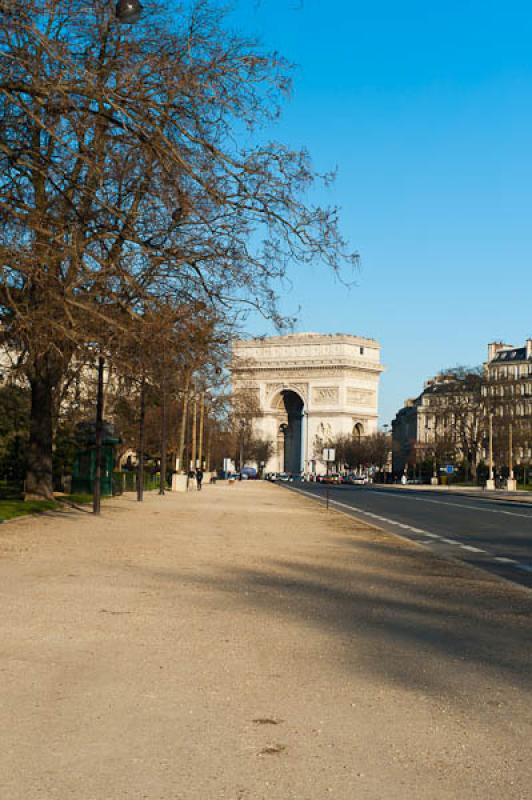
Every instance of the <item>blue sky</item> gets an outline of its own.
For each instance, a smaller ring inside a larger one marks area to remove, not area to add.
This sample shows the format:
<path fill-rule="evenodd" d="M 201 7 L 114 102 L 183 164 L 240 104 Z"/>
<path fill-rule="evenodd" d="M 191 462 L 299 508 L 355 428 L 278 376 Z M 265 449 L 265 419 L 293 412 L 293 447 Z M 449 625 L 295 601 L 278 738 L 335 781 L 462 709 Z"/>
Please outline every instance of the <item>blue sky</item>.
<path fill-rule="evenodd" d="M 355 286 L 348 292 L 324 267 L 291 271 L 292 287 L 285 292 L 281 308 L 288 314 L 300 309 L 296 331 L 349 332 L 379 339 L 386 370 L 381 382 L 381 423 L 389 422 L 407 397 L 417 395 L 426 379 L 445 366 L 480 363 L 486 356 L 487 342 L 498 339 L 519 345 L 532 331 L 532 11 L 526 2 L 449 1 L 444 4 L 318 0 L 235 0 L 232 22 L 241 31 L 254 33 L 268 49 L 276 49 L 296 65 L 293 95 L 271 136 L 308 149 L 319 172 L 338 167 L 338 177 L 332 189 L 323 192 L 323 201 L 341 205 L 343 231 L 362 259 Z M 265 322 L 253 321 L 250 333 L 273 333 Z"/>

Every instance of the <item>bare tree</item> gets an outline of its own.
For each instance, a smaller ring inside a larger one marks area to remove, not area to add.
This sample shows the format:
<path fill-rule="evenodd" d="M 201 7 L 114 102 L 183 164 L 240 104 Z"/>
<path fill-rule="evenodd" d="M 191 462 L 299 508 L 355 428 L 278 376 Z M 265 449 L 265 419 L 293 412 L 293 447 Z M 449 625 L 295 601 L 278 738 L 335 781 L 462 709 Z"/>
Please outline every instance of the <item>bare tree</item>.
<path fill-rule="evenodd" d="M 367 453 L 367 461 L 380 472 L 384 472 L 390 459 L 391 449 L 391 435 L 383 432 L 376 432 L 367 437 L 363 440 Z"/>
<path fill-rule="evenodd" d="M 427 453 L 440 462 L 445 459 L 461 458 L 466 481 L 470 475 L 476 481 L 478 465 L 481 459 L 487 416 L 482 392 L 484 373 L 483 367 L 459 367 L 442 371 L 425 393 L 428 403 L 426 414 L 431 424 L 431 441 L 426 447 Z"/>
<path fill-rule="evenodd" d="M 373 467 L 382 472 L 388 462 L 391 449 L 390 435 L 379 432 L 364 437 L 356 435 L 347 435 L 339 436 L 331 440 L 329 446 L 335 449 L 336 462 L 350 469 L 357 469 L 361 467 L 368 468 Z"/>
<path fill-rule="evenodd" d="M 231 451 L 240 468 L 244 466 L 246 458 L 252 457 L 251 452 L 254 441 L 254 432 L 253 425 L 254 421 L 260 414 L 260 407 L 257 390 L 251 387 L 242 386 L 239 390 L 226 398 L 228 403 L 227 426 Z"/>
<path fill-rule="evenodd" d="M 247 451 L 247 456 L 253 461 L 255 461 L 259 468 L 267 463 L 274 453 L 275 449 L 274 442 L 270 440 L 256 437 L 253 437 L 248 444 Z"/>
<path fill-rule="evenodd" d="M 28 496 L 51 496 L 54 397 L 80 344 L 94 340 L 95 330 L 104 342 L 115 319 L 110 309 L 134 310 L 138 300 L 154 295 L 178 297 L 180 302 L 201 298 L 227 309 L 237 302 L 251 305 L 278 319 L 272 282 L 284 274 L 287 263 L 319 259 L 334 269 L 353 261 L 338 230 L 336 210 L 310 207 L 303 199 L 314 178 L 307 155 L 272 141 L 249 146 L 249 133 L 274 120 L 290 82 L 286 63 L 226 29 L 222 10 L 203 0 L 171 20 L 167 2 L 153 0 L 148 18 L 135 27 L 119 27 L 114 16 L 114 4 L 106 0 L 12 0 L 0 16 L 0 284 L 0 318 L 3 334 L 17 352 L 31 388 L 30 446 L 26 484 Z"/>
<path fill-rule="evenodd" d="M 169 428 L 172 406 L 177 419 L 176 405 L 183 395 L 188 398 L 191 374 L 196 370 L 198 380 L 206 375 L 214 362 L 221 358 L 220 348 L 225 335 L 215 316 L 203 303 L 178 306 L 172 303 L 154 302 L 130 319 L 128 328 L 115 345 L 113 363 L 115 375 L 114 395 L 122 399 L 117 404 L 117 410 L 121 417 L 122 432 L 128 431 L 129 443 L 137 449 L 138 499 L 143 500 L 144 455 L 147 450 L 160 459 L 160 492 L 164 494 L 168 447 L 180 453 L 184 447 L 178 441 L 176 424 L 173 438 Z M 183 437 L 186 427 L 186 411 L 182 414 L 180 430 Z M 123 401 L 124 394 L 133 402 Z"/>

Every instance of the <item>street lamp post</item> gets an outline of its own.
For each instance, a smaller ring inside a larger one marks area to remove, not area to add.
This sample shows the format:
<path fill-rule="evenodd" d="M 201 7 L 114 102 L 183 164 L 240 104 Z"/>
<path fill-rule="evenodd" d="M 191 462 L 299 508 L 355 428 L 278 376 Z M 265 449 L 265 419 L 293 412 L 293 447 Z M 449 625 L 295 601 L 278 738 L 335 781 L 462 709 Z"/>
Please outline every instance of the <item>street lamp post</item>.
<path fill-rule="evenodd" d="M 159 491 L 159 495 L 164 495 L 166 486 L 167 456 L 167 451 L 168 415 L 166 385 L 163 381 L 162 393 L 161 416 L 161 451 L 160 468 Z"/>
<path fill-rule="evenodd" d="M 279 427 L 279 431 L 282 435 L 283 449 L 282 451 L 283 455 L 283 462 L 281 466 L 281 456 L 279 451 L 279 472 L 284 472 L 285 468 L 285 463 L 286 441 L 286 435 L 288 428 L 288 424 L 283 422 Z"/>
<path fill-rule="evenodd" d="M 95 433 L 95 470 L 93 486 L 93 513 L 100 514 L 101 508 L 101 493 L 103 437 L 104 373 L 105 361 L 103 355 L 98 355 L 98 364 L 97 395 Z M 118 22 L 125 24 L 135 24 L 140 18 L 143 8 L 139 0 L 118 0 L 115 7 L 115 15 Z M 139 488 L 137 484 L 138 499 L 142 500 L 142 477 Z M 143 457 L 141 454 L 141 462 Z"/>
<path fill-rule="evenodd" d="M 494 414 L 490 413 L 488 418 L 489 424 L 489 477 L 486 483 L 486 490 L 494 491 L 495 487 L 494 475 L 493 456 L 493 415 Z"/>
<path fill-rule="evenodd" d="M 239 423 L 240 432 L 239 441 L 239 471 L 241 472 L 244 465 L 243 463 L 244 457 L 244 431 L 246 423 L 244 419 L 241 419 Z"/>
<path fill-rule="evenodd" d="M 437 428 L 435 422 L 433 430 L 430 426 L 427 427 L 427 431 L 430 432 L 432 431 L 434 435 L 432 445 L 433 443 L 432 454 L 432 471 L 431 484 L 436 486 L 439 484 L 437 468 L 436 449 L 436 436 Z"/>
<path fill-rule="evenodd" d="M 98 377 L 97 400 L 96 416 L 95 435 L 95 471 L 93 487 L 93 513 L 99 514 L 101 509 L 101 485 L 102 463 L 103 427 L 103 411 L 104 393 L 103 389 L 104 371 L 104 358 L 100 355 L 98 358 Z"/>
<path fill-rule="evenodd" d="M 309 414 L 308 410 L 303 409 L 302 413 L 303 427 L 303 434 L 301 438 L 302 446 L 302 461 L 304 476 L 307 480 L 310 473 L 309 444 Z"/>
<path fill-rule="evenodd" d="M 390 429 L 390 423 L 384 423 L 382 427 L 386 438 L 386 462 L 384 468 L 384 482 L 387 484 L 393 470 L 393 452 L 392 447 L 393 443 L 392 441 L 393 433 Z"/>
<path fill-rule="evenodd" d="M 140 405 L 139 412 L 138 454 L 137 465 L 137 501 L 142 503 L 144 490 L 144 466 L 145 444 L 145 402 L 146 384 L 144 374 L 141 380 L 139 404 Z"/>
<path fill-rule="evenodd" d="M 517 487 L 516 482 L 514 475 L 513 464 L 513 428 L 512 423 L 509 423 L 509 473 L 507 481 L 507 491 L 515 491 Z"/>

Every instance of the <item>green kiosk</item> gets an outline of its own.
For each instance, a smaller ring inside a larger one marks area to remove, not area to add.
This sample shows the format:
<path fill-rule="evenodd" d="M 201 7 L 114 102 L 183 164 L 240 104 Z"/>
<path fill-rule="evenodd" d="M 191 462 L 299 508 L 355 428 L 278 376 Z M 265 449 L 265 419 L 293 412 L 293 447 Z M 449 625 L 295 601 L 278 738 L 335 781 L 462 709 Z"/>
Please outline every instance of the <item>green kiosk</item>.
<path fill-rule="evenodd" d="M 80 423 L 76 432 L 76 438 L 79 448 L 73 463 L 72 476 L 72 493 L 92 494 L 96 468 L 95 427 L 94 423 Z M 116 446 L 121 440 L 114 435 L 113 427 L 108 423 L 104 423 L 102 449 L 101 496 L 111 496 L 113 492 L 113 473 L 115 461 L 115 454 Z"/>

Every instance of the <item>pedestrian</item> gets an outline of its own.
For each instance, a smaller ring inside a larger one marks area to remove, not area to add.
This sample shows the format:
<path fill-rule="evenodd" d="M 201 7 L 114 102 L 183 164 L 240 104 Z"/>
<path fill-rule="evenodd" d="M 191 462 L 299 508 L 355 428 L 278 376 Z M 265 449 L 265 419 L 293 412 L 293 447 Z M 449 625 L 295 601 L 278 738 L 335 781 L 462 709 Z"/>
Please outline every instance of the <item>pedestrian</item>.
<path fill-rule="evenodd" d="M 196 480 L 196 474 L 194 470 L 190 469 L 188 473 L 188 476 L 187 489 L 189 489 L 192 481 Z"/>
<path fill-rule="evenodd" d="M 199 467 L 196 471 L 195 478 L 196 476 L 197 487 L 198 491 L 201 491 L 202 485 L 203 475 L 203 471 Z"/>

